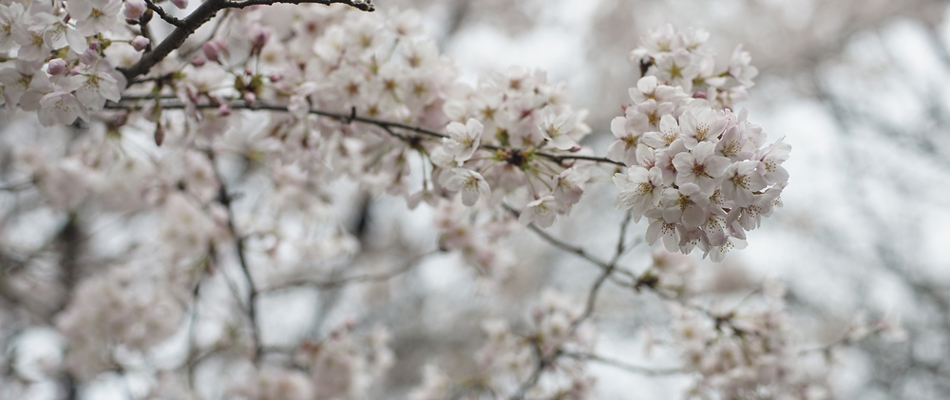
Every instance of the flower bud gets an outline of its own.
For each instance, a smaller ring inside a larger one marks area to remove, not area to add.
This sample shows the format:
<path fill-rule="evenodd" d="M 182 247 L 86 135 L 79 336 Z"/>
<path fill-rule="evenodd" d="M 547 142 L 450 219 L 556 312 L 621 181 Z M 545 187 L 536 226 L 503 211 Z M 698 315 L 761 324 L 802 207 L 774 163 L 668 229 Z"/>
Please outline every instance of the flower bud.
<path fill-rule="evenodd" d="M 204 57 L 200 56 L 196 57 L 191 60 L 191 64 L 197 67 L 203 66 L 207 61 Z"/>
<path fill-rule="evenodd" d="M 217 62 L 219 54 L 218 46 L 213 42 L 206 42 L 201 46 L 202 51 L 207 59 L 207 60 Z"/>
<path fill-rule="evenodd" d="M 252 92 L 246 92 L 243 97 L 246 103 L 251 104 L 253 104 L 256 100 L 256 95 Z"/>
<path fill-rule="evenodd" d="M 137 36 L 132 39 L 131 43 L 133 47 L 136 51 L 141 51 L 145 49 L 151 41 L 149 39 L 143 36 Z"/>
<path fill-rule="evenodd" d="M 231 108 L 230 103 L 223 103 L 219 106 L 218 110 L 218 114 L 221 116 L 227 116 L 231 114 Z"/>
<path fill-rule="evenodd" d="M 160 147 L 164 141 L 165 137 L 165 131 L 161 123 L 156 124 L 156 129 L 154 133 L 154 141 L 156 145 L 156 146 Z"/>
<path fill-rule="evenodd" d="M 252 45 L 255 52 L 259 51 L 266 43 L 270 36 L 270 32 L 266 30 L 258 28 L 252 34 Z"/>
<path fill-rule="evenodd" d="M 138 20 L 147 8 L 144 0 L 126 0 L 125 5 L 123 12 L 123 15 L 128 19 Z"/>
<path fill-rule="evenodd" d="M 171 1 L 177 8 L 182 9 L 186 9 L 188 5 L 188 0 L 171 0 Z"/>
<path fill-rule="evenodd" d="M 274 73 L 269 76 L 269 79 L 272 83 L 277 82 L 281 79 L 281 75 L 278 73 Z"/>
<path fill-rule="evenodd" d="M 95 63 L 98 59 L 98 52 L 94 49 L 90 48 L 85 51 L 78 56 L 81 62 L 87 65 L 91 65 Z"/>
<path fill-rule="evenodd" d="M 51 75 L 55 76 L 60 75 L 66 72 L 67 65 L 66 61 L 60 58 L 56 58 L 49 62 L 47 72 Z"/>

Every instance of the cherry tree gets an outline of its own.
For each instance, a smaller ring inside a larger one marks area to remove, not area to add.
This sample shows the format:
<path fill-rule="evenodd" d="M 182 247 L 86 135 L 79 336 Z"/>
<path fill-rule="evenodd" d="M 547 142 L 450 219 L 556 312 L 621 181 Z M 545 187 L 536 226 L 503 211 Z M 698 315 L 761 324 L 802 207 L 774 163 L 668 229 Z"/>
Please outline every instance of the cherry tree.
<path fill-rule="evenodd" d="M 741 106 L 759 73 L 741 44 L 725 59 L 714 54 L 707 31 L 662 25 L 629 44 L 631 86 L 608 126 L 589 126 L 587 110 L 573 104 L 566 84 L 549 81 L 545 72 L 514 66 L 468 83 L 422 28 L 419 14 L 354 0 L 155 2 L 148 0 L 68 0 L 0 3 L 0 78 L 4 115 L 0 248 L 0 341 L 8 349 L 1 360 L 0 395 L 13 398 L 96 398 L 106 392 L 128 399 L 272 399 L 449 398 L 564 399 L 597 398 L 597 365 L 640 376 L 677 378 L 679 393 L 689 398 L 834 398 L 826 354 L 876 333 L 899 340 L 904 334 L 895 318 L 856 319 L 838 341 L 816 344 L 803 335 L 785 306 L 785 288 L 768 279 L 739 299 L 722 298 L 698 283 L 701 257 L 717 263 L 741 248 L 781 203 L 791 145 L 770 137 Z M 649 351 L 666 353 L 638 364 L 599 349 L 598 298 L 606 289 L 624 293 L 631 305 L 649 301 L 662 319 L 640 327 Z M 595 275 L 578 290 L 523 279 L 545 269 L 544 260 L 531 254 L 528 235 Z M 615 221 L 608 244 L 595 252 L 556 227 L 576 221 L 586 207 Z M 449 272 L 467 277 L 471 292 L 454 298 L 436 285 Z M 599 208 L 592 192 L 610 192 L 614 208 Z M 601 155 L 588 144 L 594 134 L 612 142 Z M 414 230 L 378 221 L 387 218 L 425 226 Z M 644 219 L 645 235 L 633 237 L 630 227 Z"/>

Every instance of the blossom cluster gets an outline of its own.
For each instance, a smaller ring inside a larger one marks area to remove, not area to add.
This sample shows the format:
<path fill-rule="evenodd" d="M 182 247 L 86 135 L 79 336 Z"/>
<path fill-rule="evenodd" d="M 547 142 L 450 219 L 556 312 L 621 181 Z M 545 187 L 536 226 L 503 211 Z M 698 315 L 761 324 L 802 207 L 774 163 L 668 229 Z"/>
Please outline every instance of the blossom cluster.
<path fill-rule="evenodd" d="M 506 271 L 514 262 L 514 255 L 500 242 L 514 230 L 511 221 L 494 213 L 479 213 L 474 221 L 467 220 L 469 210 L 457 202 L 442 202 L 438 207 L 435 218 L 435 226 L 440 234 L 440 246 L 449 251 L 459 251 L 466 263 L 475 267 L 481 276 L 499 278 L 505 275 Z"/>
<path fill-rule="evenodd" d="M 388 345 L 391 336 L 384 327 L 376 327 L 370 334 L 363 337 L 354 333 L 352 326 L 348 324 L 331 332 L 326 340 L 320 343 L 312 344 L 304 343 L 298 357 L 304 364 L 309 366 L 310 376 L 314 383 L 316 396 L 320 398 L 362 398 L 373 383 L 379 381 L 394 364 L 394 356 Z"/>
<path fill-rule="evenodd" d="M 364 336 L 353 331 L 353 325 L 348 323 L 330 332 L 324 340 L 317 342 L 304 342 L 294 353 L 295 365 L 306 368 L 297 369 L 267 366 L 254 369 L 247 374 L 251 377 L 236 382 L 228 389 L 229 397 L 250 400 L 268 400 L 273 399 L 304 400 L 317 398 L 336 399 L 367 398 L 371 386 L 382 379 L 393 364 L 393 354 L 388 347 L 389 333 L 385 328 L 377 327 L 369 334 Z"/>
<path fill-rule="evenodd" d="M 9 111 L 19 109 L 36 112 L 42 125 L 72 124 L 77 118 L 89 122 L 92 113 L 102 110 L 106 101 L 119 101 L 120 89 L 126 86 L 126 78 L 118 72 L 110 59 L 103 57 L 103 51 L 114 42 L 133 43 L 137 50 L 143 50 L 149 41 L 145 37 L 126 34 L 106 39 L 101 32 L 111 32 L 120 22 L 120 10 L 128 19 L 138 19 L 145 12 L 145 1 L 137 0 L 124 2 L 119 0 L 78 0 L 66 2 L 59 1 L 39 2 L 16 1 L 0 4 L 0 59 L 9 61 L 0 64 L 0 103 Z"/>
<path fill-rule="evenodd" d="M 185 286 L 178 282 L 185 271 L 159 268 L 149 265 L 112 268 L 106 273 L 83 281 L 76 289 L 69 306 L 57 319 L 57 327 L 68 341 L 69 349 L 65 358 L 65 367 L 81 381 L 91 380 L 100 373 L 121 364 L 121 360 L 116 360 L 116 347 L 134 351 L 146 351 L 173 335 L 180 327 L 186 310 L 183 305 L 189 295 Z"/>
<path fill-rule="evenodd" d="M 532 398 L 564 398 L 579 399 L 588 397 L 593 388 L 594 380 L 587 372 L 585 364 L 581 360 L 570 358 L 558 358 L 562 353 L 588 354 L 594 349 L 596 333 L 592 326 L 583 320 L 583 307 L 578 305 L 572 298 L 552 289 L 548 289 L 541 293 L 540 301 L 531 311 L 528 334 L 517 334 L 505 320 L 490 319 L 483 322 L 483 328 L 488 337 L 486 342 L 475 354 L 477 362 L 484 369 L 486 385 L 495 393 L 516 393 L 520 385 L 538 369 L 538 385 L 525 395 Z"/>
<path fill-rule="evenodd" d="M 460 192 L 464 205 L 472 206 L 482 197 L 491 205 L 508 198 L 511 203 L 524 206 L 519 219 L 522 224 L 533 223 L 541 227 L 551 227 L 557 215 L 566 215 L 580 199 L 589 176 L 586 170 L 592 164 L 558 160 L 543 154 L 584 154 L 588 152 L 577 143 L 592 130 L 584 122 L 587 111 L 573 109 L 566 101 L 567 93 L 563 84 L 550 84 L 542 71 L 530 72 L 519 67 L 512 67 L 504 74 L 496 74 L 480 81 L 475 88 L 463 86 L 442 107 L 450 121 L 446 129 L 448 135 L 430 157 L 438 168 L 439 182 L 448 190 Z"/>
<path fill-rule="evenodd" d="M 431 185 L 424 171 L 420 180 L 415 180 L 419 173 L 417 164 L 435 143 L 395 130 L 316 117 L 312 110 L 390 121 L 425 129 L 440 130 L 448 122 L 440 109 L 458 74 L 451 60 L 439 54 L 434 41 L 421 35 L 419 16 L 413 11 L 400 12 L 387 19 L 374 14 L 346 12 L 346 8 L 272 7 L 251 14 L 222 34 L 213 55 L 214 62 L 200 62 L 187 68 L 176 95 L 190 101 L 210 98 L 229 111 L 230 98 L 239 97 L 252 104 L 256 101 L 287 107 L 289 113 L 270 116 L 264 135 L 252 137 L 247 151 L 260 155 L 273 168 L 299 168 L 306 179 L 326 179 L 345 174 L 359 180 L 370 189 L 408 198 L 413 206 L 423 199 L 435 205 Z M 211 121 L 239 118 L 228 111 L 195 109 L 194 118 L 201 114 Z M 262 32 L 260 42 L 228 40 L 228 31 L 248 31 Z M 264 23 L 269 20 L 294 20 L 282 31 Z M 221 88 L 207 82 L 234 81 L 239 93 L 231 87 Z M 202 61 L 209 51 L 195 57 Z M 225 60 L 223 49 L 227 49 L 229 58 Z"/>
<path fill-rule="evenodd" d="M 621 190 L 614 205 L 619 209 L 632 209 L 635 222 L 645 215 L 650 222 L 646 238 L 651 245 L 661 238 L 667 250 L 689 253 L 697 247 L 715 261 L 721 261 L 728 249 L 745 246 L 746 231 L 757 228 L 762 217 L 770 214 L 788 180 L 788 173 L 781 164 L 788 159 L 790 147 L 781 140 L 766 145 L 766 135 L 761 128 L 747 120 L 747 111 L 733 112 L 732 101 L 749 86 L 756 70 L 748 65 L 749 56 L 738 48 L 729 66 L 719 73 L 705 42 L 708 35 L 701 31 L 677 32 L 668 27 L 644 37 L 642 47 L 633 52 L 633 58 L 648 67 L 645 74 L 629 92 L 633 103 L 624 107 L 624 114 L 611 121 L 611 130 L 617 140 L 608 148 L 607 158 L 627 164 L 627 172 L 614 175 L 614 182 Z"/>
<path fill-rule="evenodd" d="M 582 320 L 583 310 L 569 297 L 555 290 L 547 289 L 541 295 L 540 303 L 532 309 L 527 333 L 519 334 L 504 319 L 484 319 L 482 326 L 488 340 L 474 355 L 479 369 L 476 377 L 461 381 L 455 380 L 434 364 L 424 365 L 422 383 L 410 392 L 409 398 L 415 400 L 431 400 L 452 398 L 454 393 L 466 392 L 475 398 L 487 394 L 497 397 L 584 399 L 593 396 L 596 380 L 588 371 L 582 357 L 590 354 L 595 344 L 595 332 L 592 326 Z M 532 379 L 536 380 L 534 386 L 525 391 L 523 384 Z"/>
<path fill-rule="evenodd" d="M 763 295 L 757 296 L 758 304 L 743 305 L 739 308 L 719 314 L 705 315 L 695 310 L 680 306 L 674 308 L 674 320 L 671 327 L 673 337 L 680 348 L 685 370 L 698 373 L 700 377 L 689 392 L 696 396 L 720 395 L 728 398 L 759 398 L 763 397 L 780 399 L 819 398 L 829 398 L 831 391 L 826 380 L 827 376 L 822 366 L 809 364 L 798 354 L 802 351 L 796 344 L 797 334 L 794 330 L 784 302 L 785 288 L 773 281 L 766 281 L 760 289 Z"/>

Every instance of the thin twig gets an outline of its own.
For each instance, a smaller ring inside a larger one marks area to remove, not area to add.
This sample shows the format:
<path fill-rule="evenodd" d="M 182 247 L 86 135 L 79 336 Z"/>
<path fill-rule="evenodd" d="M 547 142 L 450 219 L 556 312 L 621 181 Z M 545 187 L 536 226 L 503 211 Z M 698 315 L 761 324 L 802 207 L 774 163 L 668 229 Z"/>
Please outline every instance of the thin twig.
<path fill-rule="evenodd" d="M 619 236 L 617 244 L 616 252 L 614 256 L 610 261 L 610 265 L 616 265 L 616 264 L 625 252 L 627 249 L 625 244 L 626 236 L 626 232 L 630 222 L 632 221 L 632 209 L 628 209 L 626 213 L 625 217 L 621 223 Z M 640 242 L 635 242 L 629 247 L 633 247 Z"/>
<path fill-rule="evenodd" d="M 167 13 L 162 7 L 155 4 L 150 0 L 145 0 L 146 6 L 159 16 L 163 20 L 168 23 L 176 27 L 181 27 L 184 25 L 184 21 L 178 18 Z"/>
<path fill-rule="evenodd" d="M 612 366 L 632 373 L 649 376 L 658 376 L 688 373 L 680 368 L 659 369 L 655 369 L 639 366 L 631 365 L 621 361 L 593 354 L 587 353 L 569 352 L 565 351 L 560 353 L 562 356 L 579 360 L 592 361 L 602 364 Z"/>
<path fill-rule="evenodd" d="M 31 188 L 34 184 L 33 180 L 21 182 L 0 186 L 0 192 L 4 191 L 11 192 L 16 192 L 24 190 Z"/>
<path fill-rule="evenodd" d="M 537 360 L 537 364 L 528 379 L 520 385 L 518 389 L 510 398 L 512 400 L 523 400 L 526 393 L 530 388 L 537 384 L 543 371 L 558 355 L 557 351 L 549 356 L 545 356 L 537 340 L 536 339 L 531 342 L 533 346 L 535 356 Z"/>
<path fill-rule="evenodd" d="M 378 126 L 403 141 L 407 141 L 412 139 L 393 133 L 392 128 L 408 131 L 439 139 L 450 137 L 443 133 L 421 127 L 398 122 L 359 116 L 353 111 L 346 113 L 339 113 L 315 109 L 311 109 L 307 113 L 329 118 L 345 123 L 358 122 Z M 624 166 L 623 163 L 600 157 L 570 154 L 555 154 L 534 150 L 531 154 L 552 160 L 560 164 L 567 160 L 580 160 Z M 223 101 L 230 101 L 231 110 L 260 110 L 280 112 L 289 112 L 288 107 L 284 106 L 258 102 L 251 104 L 239 99 L 223 99 Z M 123 104 L 127 101 L 154 100 L 154 97 L 125 97 L 119 103 L 107 102 L 104 108 L 108 109 L 129 110 L 141 110 L 144 106 L 140 104 Z M 160 99 L 169 101 L 161 103 L 162 109 L 183 109 L 187 106 L 176 98 L 168 97 L 164 97 Z M 495 151 L 520 151 L 525 150 L 487 144 L 480 144 L 478 148 Z M 198 109 L 217 109 L 221 105 L 206 103 L 194 105 Z"/>
<path fill-rule="evenodd" d="M 219 183 L 218 201 L 227 210 L 227 227 L 233 239 L 237 254 L 240 268 L 247 282 L 249 290 L 247 305 L 247 313 L 250 325 L 251 335 L 255 352 L 253 360 L 256 364 L 260 359 L 263 349 L 257 322 L 257 309 L 256 300 L 259 293 L 255 285 L 245 254 L 245 242 L 242 237 L 237 231 L 235 224 L 235 215 L 232 204 L 233 197 L 228 193 L 225 181 L 215 162 L 215 157 L 213 152 L 209 150 L 207 154 L 210 160 Z"/>
<path fill-rule="evenodd" d="M 603 284 L 610 276 L 614 271 L 614 265 L 612 264 L 606 268 L 590 288 L 586 302 L 585 309 L 581 315 L 571 323 L 569 332 L 573 333 L 581 324 L 592 316 L 596 305 L 596 299 Z"/>
<path fill-rule="evenodd" d="M 202 280 L 199 276 L 198 282 L 196 283 L 192 293 L 192 300 L 191 313 L 189 322 L 188 341 L 189 355 L 186 364 L 188 368 L 187 374 L 186 378 L 189 386 L 193 391 L 195 388 L 194 365 L 190 364 L 190 360 L 198 356 L 197 334 L 198 314 L 198 310 L 200 290 Z"/>
<path fill-rule="evenodd" d="M 533 224 L 528 224 L 527 228 L 536 234 L 542 239 L 555 247 L 574 254 L 588 261 L 604 270 L 609 269 L 610 264 L 586 252 L 582 247 L 571 244 L 554 237 L 540 228 Z M 506 203 L 502 203 L 502 206 L 516 218 L 521 214 L 512 207 Z M 615 268 L 615 272 L 622 274 L 630 278 L 635 278 L 634 274 L 625 269 L 619 268 Z"/>
<path fill-rule="evenodd" d="M 386 281 L 402 274 L 412 269 L 417 266 L 419 262 L 427 256 L 435 253 L 437 251 L 432 251 L 413 258 L 403 266 L 383 273 L 357 275 L 324 281 L 308 280 L 291 281 L 277 286 L 261 289 L 258 293 L 265 293 L 301 287 L 314 287 L 318 289 L 330 289 L 353 283 L 366 283 Z"/>

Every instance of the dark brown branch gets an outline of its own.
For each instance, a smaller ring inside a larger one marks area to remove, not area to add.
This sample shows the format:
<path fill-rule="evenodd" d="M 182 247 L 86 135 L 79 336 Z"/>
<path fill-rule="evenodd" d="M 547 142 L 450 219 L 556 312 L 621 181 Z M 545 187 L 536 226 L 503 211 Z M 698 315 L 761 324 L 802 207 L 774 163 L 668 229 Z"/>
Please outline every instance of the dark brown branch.
<path fill-rule="evenodd" d="M 565 251 L 572 253 L 586 260 L 604 270 L 612 269 L 613 271 L 626 276 L 632 279 L 635 276 L 630 271 L 619 268 L 611 268 L 609 263 L 587 253 L 583 248 L 566 242 L 554 237 L 540 228 L 533 224 L 529 224 L 527 227 L 545 241 L 554 246 Z M 503 207 L 514 216 L 517 218 L 520 214 L 519 212 L 506 203 L 502 203 Z M 612 275 L 611 280 L 617 281 Z"/>
<path fill-rule="evenodd" d="M 162 7 L 155 4 L 150 0 L 145 0 L 146 6 L 161 17 L 161 19 L 170 24 L 176 27 L 183 27 L 184 21 L 178 18 L 167 13 Z"/>
<path fill-rule="evenodd" d="M 449 138 L 446 134 L 421 127 L 398 122 L 359 116 L 355 112 L 341 113 L 312 109 L 307 113 L 329 118 L 345 123 L 358 122 L 378 126 L 398 138 L 405 141 L 409 139 L 392 131 L 392 128 L 408 131 L 435 138 Z M 622 163 L 602 157 L 568 154 L 553 154 L 545 152 L 535 151 L 531 154 L 552 160 L 560 164 L 566 160 L 580 160 L 626 166 Z M 289 112 L 286 106 L 276 105 L 258 102 L 249 104 L 242 100 L 226 99 L 231 101 L 231 109 L 236 110 L 240 109 L 273 111 L 278 112 Z M 129 97 L 121 99 L 120 103 L 106 102 L 105 109 L 137 110 L 143 107 L 137 104 L 125 104 L 126 100 L 130 101 L 145 100 L 154 100 L 138 97 Z M 176 99 L 166 98 L 170 101 L 162 103 L 162 109 L 182 109 L 187 106 Z M 523 150 L 487 144 L 480 144 L 479 147 L 486 150 L 499 151 Z M 217 109 L 220 105 L 210 104 L 196 104 L 198 109 Z"/>
<path fill-rule="evenodd" d="M 219 10 L 230 8 L 243 8 L 258 5 L 289 4 L 303 4 L 307 3 L 328 5 L 335 4 L 344 4 L 365 11 L 375 10 L 371 3 L 358 0 L 248 0 L 237 2 L 225 0 L 208 0 L 202 4 L 183 20 L 168 16 L 162 11 L 160 12 L 151 7 L 157 7 L 153 5 L 149 8 L 158 13 L 162 18 L 176 27 L 162 42 L 151 51 L 144 54 L 136 64 L 124 69 L 120 69 L 127 81 L 131 82 L 137 77 L 148 73 L 152 67 L 163 60 L 174 50 L 179 48 L 191 34 L 215 16 Z M 173 19 L 169 22 L 166 16 Z"/>
<path fill-rule="evenodd" d="M 590 288 L 586 302 L 585 309 L 581 315 L 571 323 L 569 332 L 573 333 L 581 324 L 592 316 L 596 305 L 596 300 L 600 290 L 604 283 L 611 275 L 614 271 L 614 265 L 612 264 L 606 268 Z"/>
<path fill-rule="evenodd" d="M 352 0 L 269 0 L 244 0 L 246 1 L 233 2 L 226 8 L 243 8 L 258 5 L 271 5 L 279 3 L 288 4 L 321 4 L 325 5 L 338 4 L 342 4 L 367 12 L 371 12 L 376 10 L 370 1 Z"/>
<path fill-rule="evenodd" d="M 528 390 L 537 384 L 544 369 L 545 369 L 559 356 L 559 352 L 555 352 L 547 356 L 544 355 L 536 339 L 531 342 L 533 346 L 534 354 L 537 360 L 535 367 L 528 379 L 520 385 L 516 393 L 511 396 L 509 400 L 524 400 L 524 397 Z"/>
<path fill-rule="evenodd" d="M 621 224 L 619 236 L 615 256 L 610 260 L 610 265 L 616 265 L 625 252 L 640 243 L 636 241 L 628 246 L 626 243 L 626 235 L 627 229 L 632 219 L 632 209 L 628 209 Z"/>
<path fill-rule="evenodd" d="M 261 341 L 258 325 L 257 316 L 257 306 L 256 301 L 259 293 L 254 282 L 246 257 L 245 242 L 243 237 L 238 234 L 235 224 L 235 214 L 232 205 L 233 197 L 228 192 L 226 183 L 215 162 L 215 157 L 212 151 L 208 150 L 207 155 L 213 167 L 219 183 L 218 202 L 227 210 L 227 227 L 233 239 L 237 254 L 240 268 L 247 282 L 249 289 L 248 302 L 246 310 L 251 328 L 251 335 L 255 352 L 253 359 L 256 364 L 258 362 L 263 351 L 263 345 Z"/>
<path fill-rule="evenodd" d="M 340 287 L 352 283 L 368 283 L 386 281 L 402 274 L 414 268 L 425 257 L 436 252 L 432 251 L 413 258 L 404 265 L 393 270 L 375 274 L 364 274 L 323 281 L 313 280 L 300 280 L 287 282 L 273 287 L 265 288 L 260 290 L 261 293 L 271 292 L 302 287 L 313 287 L 319 289 L 330 289 Z"/>

